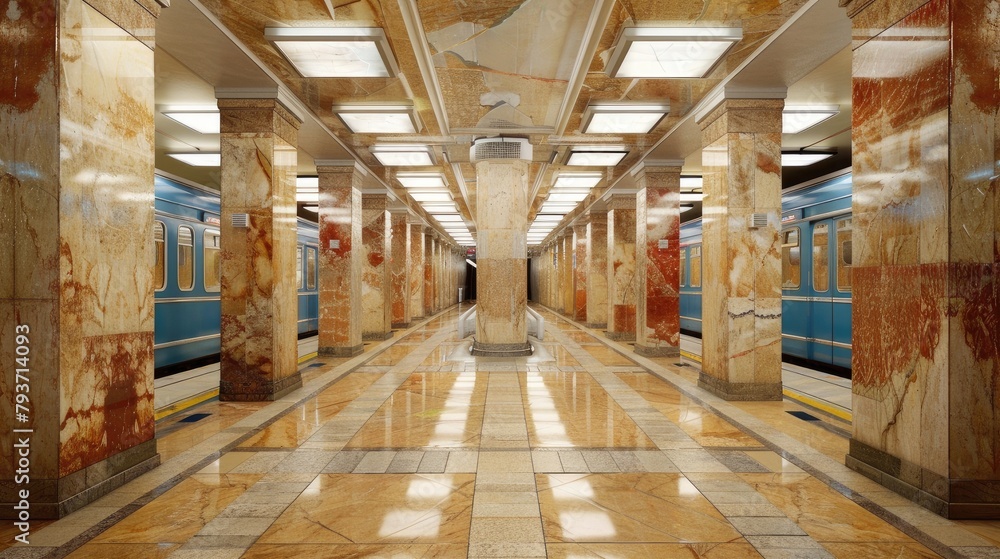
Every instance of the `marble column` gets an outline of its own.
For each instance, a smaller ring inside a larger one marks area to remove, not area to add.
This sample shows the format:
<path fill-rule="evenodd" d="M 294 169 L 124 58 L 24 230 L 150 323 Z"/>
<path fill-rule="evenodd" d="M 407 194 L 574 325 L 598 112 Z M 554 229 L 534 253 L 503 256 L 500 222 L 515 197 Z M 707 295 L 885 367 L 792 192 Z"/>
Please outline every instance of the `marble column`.
<path fill-rule="evenodd" d="M 273 400 L 302 385 L 297 368 L 297 319 L 295 185 L 297 162 L 297 134 L 301 120 L 276 99 L 219 98 L 218 103 L 221 115 L 221 321 L 220 400 L 235 401 Z M 246 216 L 246 227 L 234 226 L 235 216 Z"/>
<path fill-rule="evenodd" d="M 1000 16 L 995 2 L 983 0 L 941 0 L 901 3 L 876 0 L 869 2 L 845 2 L 854 27 L 853 80 L 853 217 L 851 221 L 853 309 L 853 426 L 847 465 L 939 514 L 952 518 L 1000 518 L 1000 334 L 1000 189 L 1000 129 L 998 125 L 1000 57 Z M 897 46 L 902 39 L 915 46 L 904 53 Z"/>
<path fill-rule="evenodd" d="M 574 277 L 576 265 L 576 260 L 574 236 L 572 229 L 568 229 L 564 234 L 562 241 L 562 248 L 564 255 L 560 289 L 563 298 L 562 307 L 563 314 L 573 317 L 575 308 L 575 300 Z"/>
<path fill-rule="evenodd" d="M 587 251 L 588 273 L 587 285 L 588 289 L 586 325 L 590 328 L 597 329 L 606 329 L 608 321 L 608 233 L 607 214 L 603 212 L 590 212 L 587 230 Z"/>
<path fill-rule="evenodd" d="M 421 319 L 425 316 L 423 301 L 423 275 L 425 254 L 424 241 L 423 222 L 413 216 L 409 216 L 410 256 L 408 283 L 408 294 L 410 298 L 410 313 L 412 322 Z"/>
<path fill-rule="evenodd" d="M 362 245 L 362 186 L 366 170 L 353 162 L 316 161 L 319 180 L 319 233 L 320 239 L 319 262 L 319 355 L 347 357 L 362 353 L 362 279 L 364 252 Z"/>
<path fill-rule="evenodd" d="M 703 307 L 703 368 L 698 384 L 727 400 L 780 400 L 782 396 L 781 361 L 781 252 L 779 239 L 781 212 L 781 140 L 783 99 L 741 99 L 729 98 L 700 117 L 703 145 L 704 216 L 703 221 L 704 268 Z"/>
<path fill-rule="evenodd" d="M 159 464 L 154 435 L 153 370 L 153 254 L 152 250 L 154 147 L 154 33 L 160 6 L 154 2 L 121 1 L 109 17 L 80 0 L 58 2 L 19 2 L 0 12 L 0 50 L 6 71 L 0 74 L 0 375 L 0 441 L 4 450 L 0 459 L 0 518 L 13 518 L 20 491 L 28 491 L 31 519 L 59 518 Z M 30 438 L 30 482 L 16 483 L 15 441 Z M 15 403 L 14 394 L 28 398 Z"/>
<path fill-rule="evenodd" d="M 433 298 L 433 288 L 434 234 L 433 228 L 428 227 L 424 227 L 424 251 L 425 255 L 423 271 L 423 300 L 424 312 L 425 318 L 435 314 Z"/>
<path fill-rule="evenodd" d="M 636 284 L 637 292 L 635 353 L 651 357 L 670 357 L 679 356 L 680 340 L 679 321 L 679 185 L 682 160 L 656 166 L 643 164 L 634 173 L 638 191 L 636 195 Z"/>
<path fill-rule="evenodd" d="M 364 250 L 362 281 L 362 339 L 368 341 L 381 341 L 392 337 L 391 323 L 392 319 L 390 275 L 389 259 L 391 251 L 391 222 L 388 210 L 388 196 L 384 194 L 362 194 L 362 238 Z"/>
<path fill-rule="evenodd" d="M 637 299 L 636 256 L 636 200 L 633 195 L 623 194 L 615 194 L 608 200 L 607 229 L 607 246 L 608 256 L 607 261 L 608 295 L 609 313 L 607 331 L 608 339 L 627 341 L 636 340 L 636 303 Z"/>
<path fill-rule="evenodd" d="M 488 355 L 505 356 L 530 355 L 531 351 L 527 331 L 527 184 L 530 161 L 517 160 L 484 160 L 476 163 L 477 182 L 478 252 L 476 335 L 472 350 L 474 355 Z"/>
<path fill-rule="evenodd" d="M 411 253 L 408 217 L 408 211 L 391 211 L 391 256 L 389 265 L 391 313 L 391 328 L 405 328 L 409 326 L 410 316 L 409 271 L 411 267 Z"/>
<path fill-rule="evenodd" d="M 587 239 L 587 223 L 579 220 L 573 227 L 573 256 L 574 260 L 573 275 L 573 309 L 569 314 L 575 320 L 582 323 L 587 323 L 588 280 L 590 271 L 588 262 Z"/>

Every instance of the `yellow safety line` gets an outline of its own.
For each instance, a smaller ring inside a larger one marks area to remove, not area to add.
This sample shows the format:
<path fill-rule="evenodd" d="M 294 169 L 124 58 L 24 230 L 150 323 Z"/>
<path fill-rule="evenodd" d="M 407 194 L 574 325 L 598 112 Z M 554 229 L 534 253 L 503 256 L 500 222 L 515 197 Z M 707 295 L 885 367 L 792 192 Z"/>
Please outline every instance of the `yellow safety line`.
<path fill-rule="evenodd" d="M 218 396 L 220 390 L 216 388 L 179 401 L 169 405 L 156 411 L 154 416 L 155 422 L 174 414 L 180 412 Z"/>
<path fill-rule="evenodd" d="M 699 355 L 683 350 L 680 351 L 681 356 L 690 360 L 700 363 L 702 362 L 701 358 Z"/>
<path fill-rule="evenodd" d="M 300 356 L 298 359 L 298 364 L 301 364 L 318 356 L 318 352 L 313 352 Z"/>
<path fill-rule="evenodd" d="M 789 398 L 844 420 L 848 422 L 852 422 L 852 413 L 803 394 L 799 393 L 787 388 L 783 388 L 783 395 Z"/>

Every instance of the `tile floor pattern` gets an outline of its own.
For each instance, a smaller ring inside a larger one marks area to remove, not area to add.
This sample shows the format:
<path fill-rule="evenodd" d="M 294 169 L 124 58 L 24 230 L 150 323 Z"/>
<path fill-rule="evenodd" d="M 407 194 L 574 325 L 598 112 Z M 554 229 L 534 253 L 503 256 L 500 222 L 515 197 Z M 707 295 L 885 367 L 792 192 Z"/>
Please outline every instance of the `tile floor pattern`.
<path fill-rule="evenodd" d="M 530 358 L 473 358 L 455 332 L 455 308 L 351 359 L 326 359 L 309 373 L 304 388 L 275 403 L 242 404 L 210 402 L 190 411 L 213 414 L 197 423 L 160 422 L 157 435 L 164 464 L 64 520 L 36 523 L 31 546 L 9 546 L 14 533 L 5 527 L 2 557 L 137 558 L 190 559 L 392 557 L 713 558 L 1000 557 L 998 522 L 954 523 L 935 516 L 842 467 L 844 444 L 834 420 L 806 423 L 783 413 L 797 406 L 788 402 L 730 404 L 716 399 L 693 386 L 691 371 L 664 359 L 647 360 L 546 310 L 547 335 Z"/>

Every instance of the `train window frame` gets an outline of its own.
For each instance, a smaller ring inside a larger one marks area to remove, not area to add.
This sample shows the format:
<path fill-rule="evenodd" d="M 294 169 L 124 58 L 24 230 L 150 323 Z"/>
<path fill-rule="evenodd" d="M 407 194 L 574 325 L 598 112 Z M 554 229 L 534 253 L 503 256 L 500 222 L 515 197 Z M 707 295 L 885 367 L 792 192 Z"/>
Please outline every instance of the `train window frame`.
<path fill-rule="evenodd" d="M 179 225 L 177 228 L 176 246 L 177 250 L 176 254 L 177 266 L 177 286 L 179 291 L 189 292 L 194 290 L 196 281 L 196 275 L 195 271 L 196 267 L 195 237 L 193 228 L 186 225 Z M 191 260 L 190 269 L 190 287 L 186 288 L 182 287 L 181 275 L 181 261 L 182 247 L 190 247 L 190 256 Z M 181 245 L 181 230 L 187 230 L 190 235 L 190 245 Z"/>
<path fill-rule="evenodd" d="M 296 250 L 296 284 L 298 290 L 304 290 L 304 254 L 303 256 L 304 245 L 298 244 Z"/>
<path fill-rule="evenodd" d="M 703 284 L 703 252 L 701 244 L 689 246 L 689 255 L 690 275 L 688 283 L 691 288 L 700 288 Z M 694 254 L 697 249 L 698 268 L 697 283 L 695 281 L 695 276 L 694 272 L 695 268 L 694 264 L 695 254 Z"/>
<path fill-rule="evenodd" d="M 154 282 L 157 278 L 156 265 L 158 262 L 162 267 L 161 283 L 153 289 L 156 293 L 166 290 L 168 275 L 167 248 L 166 250 L 168 232 L 165 222 L 158 220 L 154 220 L 154 248 L 157 258 L 154 264 Z M 161 238 L 157 241 L 156 234 L 159 230 L 162 234 Z"/>
<path fill-rule="evenodd" d="M 836 236 L 835 249 L 836 275 L 837 279 L 836 284 L 837 291 L 841 293 L 851 293 L 853 288 L 853 279 L 852 275 L 853 263 L 853 228 L 852 217 L 837 220 L 835 230 Z M 847 230 L 849 238 L 844 242 L 841 241 L 840 235 L 843 229 L 843 224 L 847 224 Z M 843 270 L 846 270 L 847 282 L 846 287 L 843 287 L 841 282 Z M 844 258 L 845 253 L 850 255 L 850 262 L 847 262 Z M 844 245 L 849 246 L 845 252 Z"/>
<path fill-rule="evenodd" d="M 830 250 L 829 246 L 830 242 L 830 224 L 827 222 L 815 224 L 812 230 L 812 288 L 815 293 L 829 293 L 831 285 L 830 278 Z M 818 281 L 820 275 L 818 272 L 820 263 L 824 267 L 825 275 L 824 273 L 825 283 L 822 289 L 819 288 Z M 825 229 L 825 242 L 817 244 L 816 240 L 821 228 Z"/>
<path fill-rule="evenodd" d="M 782 268 L 782 279 L 781 288 L 784 290 L 796 290 L 801 289 L 802 266 L 801 243 L 801 228 L 797 226 L 785 228 L 781 232 Z M 788 249 L 788 262 L 791 263 L 793 259 L 797 259 L 797 273 L 794 279 L 794 283 L 790 283 L 791 278 L 786 279 L 785 253 L 785 249 Z M 796 234 L 794 244 L 789 240 L 792 233 Z M 796 248 L 798 252 L 793 252 Z"/>
<path fill-rule="evenodd" d="M 318 250 L 316 247 L 308 246 L 306 248 L 306 289 L 311 291 L 317 289 L 318 271 Z M 310 261 L 312 262 L 312 266 L 310 268 Z"/>
<path fill-rule="evenodd" d="M 686 287 L 686 269 L 688 258 L 688 247 L 682 247 L 679 251 L 680 255 L 679 262 L 679 287 Z"/>
<path fill-rule="evenodd" d="M 203 264 L 203 274 L 202 276 L 204 288 L 206 292 L 221 292 L 221 234 L 219 230 L 206 228 L 203 232 L 203 244 L 202 248 Z M 213 250 L 218 253 L 216 257 L 219 261 L 219 275 L 214 284 L 210 286 L 208 279 L 208 264 L 209 260 L 208 255 L 208 250 Z M 208 240 L 209 236 L 213 236 L 219 239 L 218 244 L 213 248 L 209 248 Z"/>

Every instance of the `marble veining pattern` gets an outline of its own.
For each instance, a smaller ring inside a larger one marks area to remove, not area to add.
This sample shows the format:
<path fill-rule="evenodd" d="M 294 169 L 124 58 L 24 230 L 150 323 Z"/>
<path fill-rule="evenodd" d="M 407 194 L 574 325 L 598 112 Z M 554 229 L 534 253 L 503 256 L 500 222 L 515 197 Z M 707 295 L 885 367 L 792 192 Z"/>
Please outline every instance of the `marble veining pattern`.
<path fill-rule="evenodd" d="M 362 201 L 361 188 L 363 177 L 360 171 L 351 166 L 343 167 L 319 166 L 318 170 L 319 180 L 319 232 L 320 236 L 319 267 L 319 350 L 320 354 L 348 354 L 360 353 L 362 344 L 361 305 L 363 257 L 362 236 Z"/>
<path fill-rule="evenodd" d="M 636 273 L 637 277 L 636 336 L 636 351 L 645 355 L 666 356 L 679 355 L 680 338 L 679 324 L 679 193 L 680 167 L 657 167 L 645 166 L 636 177 L 640 189 L 636 196 Z"/>
<path fill-rule="evenodd" d="M 410 299 L 410 310 L 411 320 L 422 318 L 425 312 L 423 302 L 423 275 L 425 256 L 425 246 L 423 226 L 419 220 L 411 220 L 409 224 L 410 239 L 409 244 L 410 249 L 409 256 L 407 295 Z"/>
<path fill-rule="evenodd" d="M 589 326 L 595 328 L 604 328 L 608 321 L 608 238 L 607 217 L 606 213 L 592 212 L 589 218 L 587 229 L 587 254 L 588 270 L 587 316 L 586 321 Z"/>
<path fill-rule="evenodd" d="M 637 298 L 636 263 L 636 202 L 634 196 L 622 195 L 613 195 L 609 201 L 608 220 L 607 268 L 609 313 L 607 326 L 609 334 L 619 339 L 634 339 L 636 331 L 636 302 Z"/>
<path fill-rule="evenodd" d="M 410 306 L 409 273 L 411 266 L 410 233 L 407 212 L 391 212 L 391 256 L 389 264 L 391 317 L 392 326 L 406 326 L 410 321 Z"/>
<path fill-rule="evenodd" d="M 590 267 L 587 250 L 587 224 L 583 223 L 573 227 L 573 256 L 574 260 L 573 277 L 573 309 L 570 314 L 577 322 L 588 322 L 587 311 L 588 307 L 587 303 L 590 290 L 588 283 Z"/>
<path fill-rule="evenodd" d="M 389 257 L 391 253 L 392 232 L 390 215 L 387 209 L 388 199 L 386 195 L 376 194 L 363 194 L 362 199 L 362 216 L 363 264 L 361 297 L 362 301 L 362 334 L 365 339 L 380 340 L 391 334 L 392 313 Z"/>

